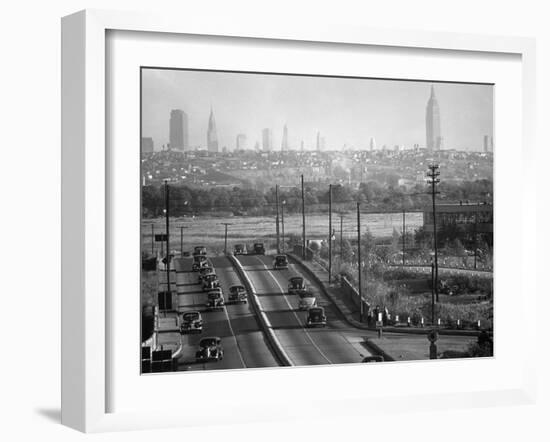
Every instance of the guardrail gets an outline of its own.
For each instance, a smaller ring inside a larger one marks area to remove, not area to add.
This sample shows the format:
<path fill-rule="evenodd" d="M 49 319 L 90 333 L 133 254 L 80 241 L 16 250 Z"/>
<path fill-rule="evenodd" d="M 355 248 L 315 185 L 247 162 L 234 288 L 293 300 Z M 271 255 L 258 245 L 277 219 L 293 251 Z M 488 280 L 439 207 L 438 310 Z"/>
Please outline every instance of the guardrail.
<path fill-rule="evenodd" d="M 281 345 L 266 314 L 262 309 L 254 288 L 249 278 L 241 264 L 235 256 L 229 253 L 227 257 L 237 271 L 237 273 L 243 282 L 249 294 L 250 294 L 251 304 L 256 314 L 259 319 L 260 325 L 268 340 L 276 357 L 283 366 L 295 366 L 292 362 Z"/>

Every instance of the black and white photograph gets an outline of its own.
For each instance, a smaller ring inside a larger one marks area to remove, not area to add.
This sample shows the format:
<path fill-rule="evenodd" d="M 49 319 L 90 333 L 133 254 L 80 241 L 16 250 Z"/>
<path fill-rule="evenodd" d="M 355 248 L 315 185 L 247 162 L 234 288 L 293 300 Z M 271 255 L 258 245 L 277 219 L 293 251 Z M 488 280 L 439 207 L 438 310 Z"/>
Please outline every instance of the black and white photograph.
<path fill-rule="evenodd" d="M 140 154 L 141 223 L 141 373 L 418 361 L 493 357 L 493 160 L 495 153 L 493 84 L 448 82 L 422 79 L 392 79 L 258 72 L 217 71 L 143 66 L 140 73 Z"/>

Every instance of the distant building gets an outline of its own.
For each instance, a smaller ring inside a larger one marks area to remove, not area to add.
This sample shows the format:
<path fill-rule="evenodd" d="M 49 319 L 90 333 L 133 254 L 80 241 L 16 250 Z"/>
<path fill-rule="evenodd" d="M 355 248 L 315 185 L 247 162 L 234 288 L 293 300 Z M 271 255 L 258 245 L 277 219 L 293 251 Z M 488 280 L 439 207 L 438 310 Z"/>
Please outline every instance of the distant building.
<path fill-rule="evenodd" d="M 301 150 L 303 153 L 304 149 L 304 142 L 305 141 L 301 140 Z"/>
<path fill-rule="evenodd" d="M 169 138 L 170 148 L 176 150 L 180 150 L 182 151 L 188 149 L 188 121 L 187 114 L 183 111 L 179 109 L 175 109 L 170 112 L 169 129 Z"/>
<path fill-rule="evenodd" d="M 370 140 L 370 150 L 372 151 L 376 149 L 376 142 L 374 137 L 371 137 Z"/>
<path fill-rule="evenodd" d="M 142 137 L 141 140 L 141 152 L 144 153 L 149 153 L 154 151 L 154 142 L 152 138 L 150 137 Z"/>
<path fill-rule="evenodd" d="M 442 141 L 440 123 L 440 111 L 438 102 L 435 95 L 433 84 L 431 87 L 431 94 L 426 107 L 426 146 L 429 151 L 440 150 L 442 147 Z"/>
<path fill-rule="evenodd" d="M 210 152 L 218 152 L 219 150 L 217 133 L 215 120 L 212 108 L 211 109 L 208 123 L 207 136 L 207 150 Z"/>
<path fill-rule="evenodd" d="M 491 204 L 462 202 L 458 204 L 444 204 L 436 205 L 436 220 L 438 224 L 438 229 L 449 226 L 456 227 L 469 232 L 475 231 L 479 233 L 493 233 L 493 207 Z M 432 206 L 427 206 L 423 212 L 423 225 L 426 230 L 433 232 L 433 210 Z"/>
<path fill-rule="evenodd" d="M 264 128 L 262 132 L 262 150 L 265 151 L 271 151 L 273 148 L 273 137 L 272 130 L 269 128 Z"/>
<path fill-rule="evenodd" d="M 241 133 L 242 134 L 238 134 L 236 138 L 236 149 L 238 150 L 242 150 L 246 149 L 247 139 L 246 135 Z"/>
<path fill-rule="evenodd" d="M 282 151 L 286 151 L 289 149 L 288 142 L 288 130 L 286 124 L 284 125 L 282 141 L 281 145 L 281 149 Z"/>
<path fill-rule="evenodd" d="M 316 149 L 317 151 L 321 151 L 325 149 L 325 138 L 322 136 L 321 135 L 319 131 L 317 132 L 316 143 Z"/>
<path fill-rule="evenodd" d="M 487 153 L 489 152 L 493 152 L 493 137 L 489 135 L 485 135 L 484 138 L 483 148 L 483 152 Z"/>

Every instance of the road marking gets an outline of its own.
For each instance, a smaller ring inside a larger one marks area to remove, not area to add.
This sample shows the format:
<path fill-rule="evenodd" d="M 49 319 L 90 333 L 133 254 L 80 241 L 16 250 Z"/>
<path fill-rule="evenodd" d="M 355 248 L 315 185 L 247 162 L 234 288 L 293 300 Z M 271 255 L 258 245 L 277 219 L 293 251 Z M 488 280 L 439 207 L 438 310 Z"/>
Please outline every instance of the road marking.
<path fill-rule="evenodd" d="M 303 326 L 297 313 L 295 312 L 288 299 L 286 293 L 275 277 L 265 263 L 262 262 L 258 257 L 254 257 L 260 264 L 264 266 L 268 273 L 275 282 L 282 294 L 284 299 L 288 306 L 290 311 L 294 314 L 298 322 L 302 326 L 302 330 L 308 338 L 312 344 L 321 355 L 325 359 L 326 359 L 329 364 L 333 364 L 330 360 L 313 340 L 307 330 Z"/>

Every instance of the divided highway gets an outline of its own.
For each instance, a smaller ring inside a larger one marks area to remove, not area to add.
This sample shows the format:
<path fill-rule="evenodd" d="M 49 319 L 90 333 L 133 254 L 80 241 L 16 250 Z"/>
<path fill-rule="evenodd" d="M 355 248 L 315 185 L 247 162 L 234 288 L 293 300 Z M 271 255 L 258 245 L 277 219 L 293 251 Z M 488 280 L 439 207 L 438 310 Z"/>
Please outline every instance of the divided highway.
<path fill-rule="evenodd" d="M 255 316 L 252 307 L 248 304 L 232 304 L 228 302 L 229 286 L 242 284 L 228 259 L 224 257 L 215 257 L 210 259 L 218 278 L 225 297 L 226 304 L 225 308 L 215 311 L 205 311 L 207 296 L 198 282 L 198 273 L 191 270 L 192 258 L 174 258 L 174 267 L 176 271 L 176 285 L 178 296 L 177 308 L 180 312 L 194 310 L 200 311 L 204 322 L 202 334 L 183 334 L 183 353 L 178 362 L 178 371 L 268 367 L 275 367 L 279 365 L 270 348 Z M 195 363 L 195 353 L 201 337 L 217 336 L 221 338 L 224 349 L 224 358 L 220 362 Z"/>
<path fill-rule="evenodd" d="M 361 331 L 348 326 L 335 307 L 323 294 L 320 288 L 304 275 L 295 264 L 290 264 L 288 269 L 273 270 L 273 257 L 258 255 L 242 255 L 238 257 L 257 294 L 262 309 L 266 314 L 281 345 L 294 365 L 311 365 L 353 363 L 361 362 L 362 358 L 370 354 L 361 344 L 363 337 Z M 302 276 L 306 282 L 308 289 L 314 293 L 317 299 L 318 305 L 323 306 L 327 317 L 327 328 L 305 328 L 306 312 L 298 310 L 298 295 L 288 294 L 287 286 L 289 278 L 297 275 Z"/>

